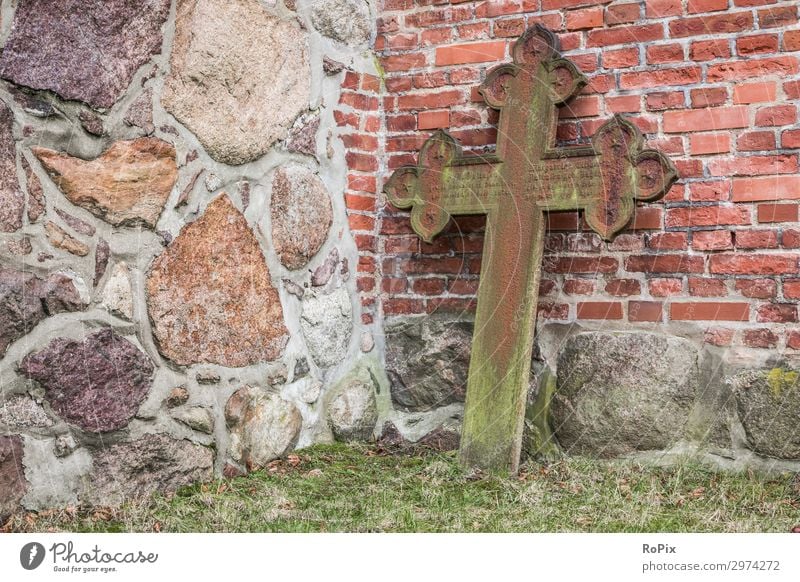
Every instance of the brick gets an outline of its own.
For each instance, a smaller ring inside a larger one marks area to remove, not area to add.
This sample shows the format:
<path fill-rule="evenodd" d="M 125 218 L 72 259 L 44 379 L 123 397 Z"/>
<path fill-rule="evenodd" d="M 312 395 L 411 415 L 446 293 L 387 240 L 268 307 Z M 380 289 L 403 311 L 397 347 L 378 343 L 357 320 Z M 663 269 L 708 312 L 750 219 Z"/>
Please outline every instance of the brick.
<path fill-rule="evenodd" d="M 605 292 L 610 295 L 617 296 L 626 296 L 637 295 L 641 293 L 641 286 L 639 281 L 634 279 L 613 279 L 608 281 L 605 287 Z"/>
<path fill-rule="evenodd" d="M 800 51 L 800 29 L 796 30 L 790 30 L 784 31 L 783 36 L 783 44 L 782 48 L 784 52 L 796 51 Z"/>
<path fill-rule="evenodd" d="M 709 131 L 747 127 L 749 123 L 747 107 L 742 106 L 722 107 L 710 108 L 699 110 L 677 111 L 669 111 L 664 113 L 663 123 L 665 132 L 672 133 L 679 133 L 695 131 Z"/>
<path fill-rule="evenodd" d="M 602 27 L 604 22 L 603 13 L 603 8 L 600 6 L 583 9 L 570 11 L 566 12 L 566 26 L 567 30 L 584 30 L 593 28 Z"/>
<path fill-rule="evenodd" d="M 397 34 L 389 35 L 385 36 L 387 47 L 393 50 L 409 50 L 418 48 L 419 44 L 418 34 L 414 33 L 401 33 Z"/>
<path fill-rule="evenodd" d="M 617 271 L 618 267 L 618 263 L 617 259 L 610 257 L 546 257 L 543 262 L 545 271 L 556 273 L 613 273 Z"/>
<path fill-rule="evenodd" d="M 649 18 L 659 18 L 671 16 L 681 15 L 683 11 L 683 8 L 681 0 L 645 0 L 645 15 Z"/>
<path fill-rule="evenodd" d="M 566 295 L 590 295 L 594 294 L 596 287 L 595 281 L 587 279 L 565 279 L 563 285 L 563 290 Z"/>
<path fill-rule="evenodd" d="M 699 251 L 708 251 L 729 250 L 733 248 L 732 233 L 726 230 L 714 230 L 710 231 L 695 231 L 692 235 L 692 249 Z"/>
<path fill-rule="evenodd" d="M 688 246 L 687 238 L 687 234 L 683 232 L 667 232 L 665 233 L 660 233 L 652 234 L 647 237 L 647 247 L 654 250 L 686 250 Z"/>
<path fill-rule="evenodd" d="M 606 97 L 605 102 L 606 110 L 610 113 L 635 113 L 641 111 L 641 97 L 638 95 L 627 95 L 623 96 Z"/>
<path fill-rule="evenodd" d="M 715 180 L 717 181 L 694 182 L 689 185 L 689 199 L 692 201 L 726 201 L 730 198 L 731 182 L 728 180 Z"/>
<path fill-rule="evenodd" d="M 669 109 L 679 109 L 685 107 L 685 96 L 683 92 L 679 91 L 675 91 L 671 92 L 659 92 L 651 93 L 646 95 L 646 101 L 647 109 L 651 111 L 659 111 Z"/>
<path fill-rule="evenodd" d="M 485 42 L 453 45 L 436 48 L 435 59 L 436 66 L 443 66 L 470 63 L 492 62 L 504 59 L 506 52 L 506 41 L 493 41 L 491 42 Z"/>
<path fill-rule="evenodd" d="M 395 294 L 400 294 L 405 293 L 408 287 L 408 280 L 405 278 L 384 277 L 381 282 L 381 288 L 384 293 Z"/>
<path fill-rule="evenodd" d="M 567 320 L 569 317 L 569 305 L 552 302 L 539 302 L 537 309 L 537 316 L 549 320 Z"/>
<path fill-rule="evenodd" d="M 769 329 L 763 328 L 761 329 L 749 330 L 745 330 L 743 334 L 743 340 L 745 345 L 752 348 L 772 348 L 776 347 L 779 337 Z"/>
<path fill-rule="evenodd" d="M 628 301 L 628 320 L 631 322 L 661 322 L 663 318 L 663 303 L 654 301 Z"/>
<path fill-rule="evenodd" d="M 796 279 L 788 279 L 783 281 L 783 295 L 786 299 L 790 299 L 795 300 L 800 299 L 800 280 Z"/>
<path fill-rule="evenodd" d="M 606 7 L 605 12 L 605 25 L 610 26 L 621 24 L 627 24 L 635 22 L 639 19 L 640 13 L 640 5 L 638 1 L 624 4 L 612 4 Z"/>
<path fill-rule="evenodd" d="M 607 29 L 591 30 L 588 35 L 586 47 L 599 47 L 623 44 L 634 44 L 653 41 L 664 38 L 664 31 L 662 25 L 658 24 L 643 24 L 645 25 L 629 26 Z"/>
<path fill-rule="evenodd" d="M 683 292 L 683 284 L 681 279 L 669 278 L 656 278 L 648 281 L 648 289 L 651 295 L 655 297 L 665 297 L 677 295 L 681 295 Z"/>
<path fill-rule="evenodd" d="M 776 144 L 775 134 L 771 131 L 754 131 L 740 134 L 737 140 L 737 149 L 740 151 L 763 151 L 775 149 Z"/>
<path fill-rule="evenodd" d="M 776 174 L 787 174 L 797 172 L 798 158 L 796 154 L 789 155 L 762 155 L 740 156 L 736 158 L 720 158 L 712 160 L 707 163 L 708 172 L 713 176 L 734 176 L 738 175 L 753 176 Z"/>
<path fill-rule="evenodd" d="M 688 280 L 689 293 L 693 296 L 708 297 L 718 297 L 727 295 L 727 289 L 724 280 L 720 279 L 696 277 L 690 277 Z"/>
<path fill-rule="evenodd" d="M 646 52 L 647 64 L 661 64 L 666 63 L 679 62 L 684 60 L 684 48 L 679 44 L 670 44 L 666 45 L 652 45 L 647 47 Z"/>
<path fill-rule="evenodd" d="M 577 305 L 577 319 L 603 320 L 619 320 L 623 318 L 623 313 L 622 304 L 618 302 L 589 301 L 587 302 L 579 302 Z"/>
<path fill-rule="evenodd" d="M 791 349 L 796 350 L 800 349 L 800 331 L 791 330 L 786 335 L 786 346 Z"/>
<path fill-rule="evenodd" d="M 613 50 L 603 51 L 601 55 L 603 67 L 609 69 L 616 69 L 633 67 L 639 65 L 639 49 L 635 48 L 625 48 Z"/>
<path fill-rule="evenodd" d="M 797 305 L 791 304 L 768 303 L 758 307 L 756 313 L 756 321 L 760 323 L 790 323 L 798 321 L 797 310 Z"/>
<path fill-rule="evenodd" d="M 739 230 L 734 233 L 736 247 L 742 249 L 757 249 L 778 248 L 778 239 L 777 232 L 772 230 Z"/>
<path fill-rule="evenodd" d="M 458 89 L 450 89 L 437 92 L 415 93 L 398 96 L 398 110 L 420 110 L 442 108 L 464 103 L 466 100 L 463 92 Z"/>
<path fill-rule="evenodd" d="M 787 98 L 792 99 L 800 99 L 800 79 L 795 81 L 788 81 L 783 84 L 783 89 L 786 94 Z"/>
<path fill-rule="evenodd" d="M 759 204 L 757 208 L 757 218 L 758 222 L 763 223 L 798 222 L 798 206 L 795 204 Z"/>
<path fill-rule="evenodd" d="M 776 105 L 774 106 L 760 108 L 756 113 L 755 121 L 757 126 L 763 127 L 768 126 L 777 126 L 790 125 L 795 123 L 797 119 L 797 108 L 793 105 Z"/>
<path fill-rule="evenodd" d="M 525 29 L 525 22 L 524 18 L 511 18 L 509 19 L 497 20 L 493 22 L 493 32 L 495 37 L 500 38 L 516 37 L 521 35 Z"/>
<path fill-rule="evenodd" d="M 422 279 L 418 279 L 413 282 L 412 289 L 415 294 L 424 295 L 439 295 L 443 293 L 445 289 L 445 279 L 439 278 L 424 278 Z"/>
<path fill-rule="evenodd" d="M 629 272 L 664 273 L 701 273 L 704 269 L 704 258 L 700 256 L 692 256 L 680 254 L 660 254 L 658 255 L 637 255 L 629 256 L 625 261 L 625 269 Z"/>
<path fill-rule="evenodd" d="M 679 38 L 691 36 L 707 35 L 739 32 L 751 29 L 753 25 L 753 13 L 749 12 L 732 13 L 688 18 L 675 19 L 669 23 L 670 37 Z"/>
<path fill-rule="evenodd" d="M 719 327 L 709 327 L 704 334 L 704 343 L 720 347 L 730 346 L 733 340 L 734 332 L 733 330 Z"/>
<path fill-rule="evenodd" d="M 693 108 L 711 107 L 724 104 L 726 102 L 728 94 L 726 87 L 715 87 L 713 88 L 707 88 L 693 89 L 690 93 L 691 103 Z"/>
<path fill-rule="evenodd" d="M 361 196 L 349 194 L 345 194 L 345 200 L 346 206 L 349 210 L 364 211 L 376 211 L 376 205 L 375 198 L 371 196 Z"/>
<path fill-rule="evenodd" d="M 777 292 L 777 283 L 771 279 L 737 279 L 735 283 L 735 290 L 745 297 L 757 299 L 767 299 L 775 297 Z"/>
<path fill-rule="evenodd" d="M 748 275 L 782 275 L 798 273 L 798 255 L 758 254 L 740 254 L 726 254 L 714 255 L 709 258 L 709 271 L 713 274 Z"/>
<path fill-rule="evenodd" d="M 700 134 L 692 134 L 690 137 L 690 151 L 692 155 L 700 155 L 726 153 L 730 152 L 731 146 L 729 133 L 704 133 Z"/>
<path fill-rule="evenodd" d="M 583 96 L 573 99 L 561 109 L 560 114 L 563 118 L 569 118 L 592 117 L 598 116 L 600 112 L 600 97 L 593 95 L 591 96 Z"/>
<path fill-rule="evenodd" d="M 781 134 L 781 146 L 785 149 L 800 149 L 800 129 L 791 129 L 789 130 L 784 130 Z"/>
<path fill-rule="evenodd" d="M 707 82 L 731 81 L 739 82 L 743 79 L 756 77 L 761 78 L 773 75 L 787 77 L 798 73 L 798 59 L 793 56 L 780 56 L 770 58 L 752 59 L 709 65 L 707 72 Z"/>
<path fill-rule="evenodd" d="M 776 83 L 772 81 L 764 81 L 762 82 L 734 85 L 733 100 L 734 104 L 746 104 L 762 102 L 771 102 L 775 101 L 777 93 Z"/>
<path fill-rule="evenodd" d="M 448 43 L 452 41 L 453 33 L 453 29 L 450 27 L 445 27 L 443 28 L 430 29 L 422 31 L 420 39 L 422 46 L 428 46 Z"/>
<path fill-rule="evenodd" d="M 800 175 L 773 175 L 775 176 L 743 177 L 733 179 L 732 198 L 734 202 L 746 202 L 772 200 L 789 200 L 800 199 Z"/>
<path fill-rule="evenodd" d="M 349 169 L 357 171 L 368 172 L 375 172 L 378 168 L 378 164 L 376 159 L 373 155 L 356 153 L 357 152 L 346 152 L 346 161 Z"/>
<path fill-rule="evenodd" d="M 703 13 L 726 10 L 728 7 L 728 0 L 688 0 L 687 5 L 687 14 L 694 14 Z"/>
<path fill-rule="evenodd" d="M 708 61 L 721 58 L 727 58 L 731 56 L 729 41 L 725 39 L 714 39 L 716 40 L 693 41 L 690 47 L 690 56 L 691 60 L 700 62 L 704 61 Z"/>
<path fill-rule="evenodd" d="M 439 110 L 435 111 L 423 111 L 418 114 L 418 126 L 419 130 L 445 128 L 449 127 L 450 112 L 447 110 Z"/>
<path fill-rule="evenodd" d="M 797 8 L 791 1 L 788 6 L 766 8 L 758 11 L 759 24 L 761 28 L 770 28 L 785 27 L 794 24 L 798 21 L 797 12 Z"/>
<path fill-rule="evenodd" d="M 749 303 L 733 302 L 677 302 L 670 305 L 670 319 L 678 321 L 749 321 Z"/>
<path fill-rule="evenodd" d="M 448 292 L 457 295 L 477 295 L 479 284 L 479 279 L 468 279 L 458 278 L 450 282 L 448 286 Z M 543 291 L 540 285 L 540 295 L 546 295 L 549 291 Z"/>
<path fill-rule="evenodd" d="M 800 248 L 800 230 L 794 229 L 785 229 L 782 231 L 781 242 L 783 247 L 789 249 L 795 249 Z"/>
<path fill-rule="evenodd" d="M 382 58 L 381 62 L 383 69 L 387 72 L 395 72 L 412 70 L 412 69 L 424 67 L 426 64 L 426 59 L 424 54 L 418 53 L 407 54 L 387 56 Z"/>
<path fill-rule="evenodd" d="M 665 86 L 695 84 L 700 82 L 702 73 L 700 67 L 691 66 L 691 67 L 674 68 L 637 72 L 622 73 L 620 76 L 620 89 L 635 89 L 661 87 Z"/>
<path fill-rule="evenodd" d="M 739 206 L 732 207 L 726 206 L 693 206 L 689 207 L 667 209 L 665 224 L 668 227 L 688 227 L 750 224 L 750 214 L 748 208 Z"/>
<path fill-rule="evenodd" d="M 386 315 L 410 314 L 421 313 L 425 313 L 424 301 L 418 299 L 390 298 L 383 301 L 383 310 Z"/>
<path fill-rule="evenodd" d="M 762 34 L 752 36 L 740 37 L 736 39 L 737 54 L 745 56 L 755 54 L 773 53 L 778 52 L 778 34 Z"/>

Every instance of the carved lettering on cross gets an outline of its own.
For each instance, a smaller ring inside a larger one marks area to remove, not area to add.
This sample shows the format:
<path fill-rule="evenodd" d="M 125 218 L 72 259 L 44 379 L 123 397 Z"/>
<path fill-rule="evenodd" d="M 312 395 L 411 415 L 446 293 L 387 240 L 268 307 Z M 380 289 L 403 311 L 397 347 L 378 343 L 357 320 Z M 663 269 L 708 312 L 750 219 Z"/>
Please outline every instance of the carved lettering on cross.
<path fill-rule="evenodd" d="M 636 200 L 655 200 L 664 194 L 678 177 L 673 165 L 661 152 L 643 148 L 643 138 L 637 127 L 617 115 L 599 129 L 588 146 L 556 147 L 557 108 L 580 90 L 587 82 L 570 61 L 560 57 L 556 35 L 538 24 L 525 32 L 513 46 L 513 63 L 498 66 L 489 73 L 479 89 L 488 105 L 500 111 L 496 154 L 491 156 L 464 156 L 458 144 L 444 131 L 435 132 L 421 148 L 417 165 L 399 168 L 383 188 L 393 206 L 411 209 L 411 224 L 416 233 L 428 243 L 443 230 L 452 215 L 483 214 L 487 216 L 482 266 L 459 457 L 464 466 L 518 471 L 526 396 L 528 389 L 545 226 L 544 211 L 582 209 L 587 224 L 605 239 L 610 239 L 630 221 Z"/>

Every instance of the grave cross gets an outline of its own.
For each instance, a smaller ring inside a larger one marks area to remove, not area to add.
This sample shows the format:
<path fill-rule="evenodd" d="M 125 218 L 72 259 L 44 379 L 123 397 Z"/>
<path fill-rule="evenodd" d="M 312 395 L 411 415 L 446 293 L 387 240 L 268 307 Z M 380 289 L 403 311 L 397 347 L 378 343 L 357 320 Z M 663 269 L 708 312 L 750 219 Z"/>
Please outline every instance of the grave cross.
<path fill-rule="evenodd" d="M 643 148 L 643 137 L 636 127 L 617 115 L 599 129 L 588 146 L 555 147 L 558 106 L 564 103 L 587 83 L 572 63 L 559 55 L 556 35 L 538 24 L 525 32 L 513 46 L 513 63 L 498 66 L 489 73 L 479 90 L 490 107 L 500 110 L 496 156 L 464 156 L 458 144 L 445 131 L 438 131 L 422 146 L 416 166 L 401 167 L 391 176 L 384 189 L 393 206 L 411 209 L 411 224 L 416 233 L 428 243 L 445 227 L 452 215 L 483 214 L 487 216 L 481 273 L 459 458 L 466 467 L 518 471 L 525 405 L 529 379 L 545 226 L 545 211 L 583 209 L 586 223 L 606 240 L 612 237 L 627 224 L 634 212 L 634 200 L 654 200 L 664 194 L 678 177 L 672 163 L 658 151 Z"/>

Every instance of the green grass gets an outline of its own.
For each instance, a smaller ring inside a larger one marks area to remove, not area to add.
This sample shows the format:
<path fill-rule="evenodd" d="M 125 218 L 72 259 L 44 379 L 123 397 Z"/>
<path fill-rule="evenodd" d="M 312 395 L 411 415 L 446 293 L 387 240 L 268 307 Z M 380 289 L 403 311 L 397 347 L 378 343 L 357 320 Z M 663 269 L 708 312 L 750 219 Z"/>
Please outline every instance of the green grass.
<path fill-rule="evenodd" d="M 668 468 L 629 463 L 613 463 L 573 458 L 546 465 L 527 463 L 518 477 L 467 475 L 456 465 L 454 453 L 423 452 L 392 454 L 367 446 L 328 445 L 311 447 L 248 476 L 188 487 L 169 499 L 160 496 L 115 510 L 68 510 L 16 516 L 6 524 L 6 531 L 31 531 L 308 532 L 356 531 L 361 532 L 560 532 L 564 531 L 633 532 L 788 532 L 800 522 L 800 482 L 795 475 L 769 477 L 747 473 L 718 473 L 690 464 Z"/>

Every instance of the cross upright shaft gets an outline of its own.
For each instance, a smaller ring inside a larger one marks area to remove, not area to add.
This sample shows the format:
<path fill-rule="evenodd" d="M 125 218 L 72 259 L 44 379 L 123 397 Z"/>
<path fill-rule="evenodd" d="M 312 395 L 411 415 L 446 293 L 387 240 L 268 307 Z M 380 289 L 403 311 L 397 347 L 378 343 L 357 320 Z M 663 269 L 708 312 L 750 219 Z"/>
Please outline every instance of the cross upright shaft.
<path fill-rule="evenodd" d="M 446 132 L 438 131 L 423 144 L 417 165 L 398 169 L 383 188 L 393 206 L 411 209 L 412 228 L 428 242 L 442 230 L 453 214 L 485 214 L 487 218 L 481 275 L 460 450 L 462 464 L 487 469 L 518 470 L 530 370 L 544 234 L 544 211 L 582 209 L 588 225 L 608 240 L 626 225 L 633 213 L 635 200 L 654 200 L 665 193 L 678 176 L 671 162 L 656 150 L 643 150 L 643 139 L 637 128 L 619 116 L 601 126 L 590 145 L 555 148 L 558 107 L 585 86 L 586 81 L 571 62 L 559 56 L 555 34 L 537 24 L 524 33 L 513 46 L 513 63 L 498 66 L 489 73 L 479 89 L 489 106 L 500 110 L 497 153 L 488 157 L 465 157 L 457 143 Z"/>

